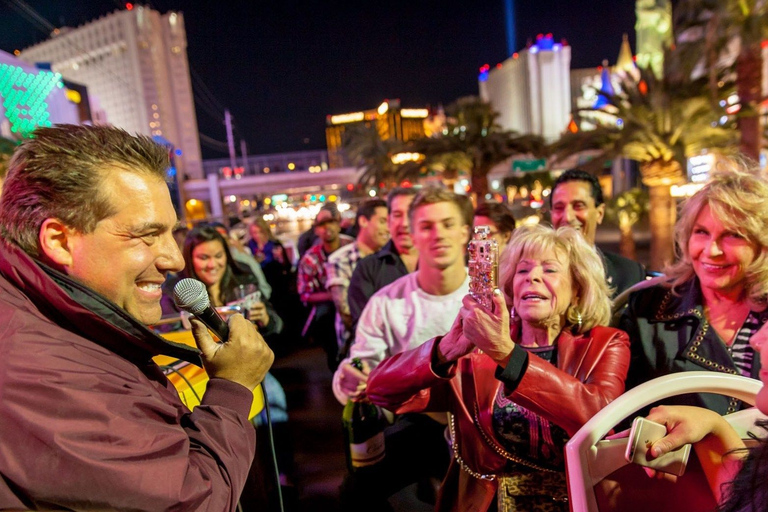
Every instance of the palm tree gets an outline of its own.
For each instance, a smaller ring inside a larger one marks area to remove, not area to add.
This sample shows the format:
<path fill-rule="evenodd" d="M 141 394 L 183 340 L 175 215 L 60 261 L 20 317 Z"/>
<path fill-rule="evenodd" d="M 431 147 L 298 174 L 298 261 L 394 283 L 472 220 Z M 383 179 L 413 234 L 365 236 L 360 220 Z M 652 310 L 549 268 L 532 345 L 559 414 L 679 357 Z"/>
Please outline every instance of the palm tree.
<path fill-rule="evenodd" d="M 591 149 L 601 150 L 597 157 L 584 166 L 586 170 L 596 171 L 604 167 L 606 160 L 623 157 L 638 161 L 643 183 L 649 187 L 650 201 L 651 256 L 650 268 L 660 270 L 673 259 L 673 228 L 676 217 L 676 203 L 670 192 L 671 186 L 680 183 L 685 179 L 686 158 L 712 149 L 726 153 L 734 143 L 736 134 L 732 128 L 720 125 L 720 114 L 713 110 L 706 96 L 694 93 L 680 83 L 671 84 L 666 78 L 657 79 L 651 71 L 640 70 L 639 81 L 629 77 L 622 78 L 621 93 L 606 96 L 609 108 L 600 110 L 586 109 L 587 113 L 598 113 L 605 122 L 592 131 L 568 133 L 552 146 L 556 162 L 578 152 Z"/>
<path fill-rule="evenodd" d="M 428 174 L 433 173 L 440 173 L 443 183 L 448 187 L 452 189 L 454 185 L 462 174 L 470 175 L 472 170 L 472 161 L 466 153 L 460 152 L 450 152 L 434 155 L 428 160 L 424 162 L 423 170 Z M 401 175 L 408 176 L 409 170 L 408 166 L 401 167 Z"/>
<path fill-rule="evenodd" d="M 636 187 L 621 193 L 607 202 L 606 215 L 607 219 L 612 221 L 618 224 L 621 235 L 619 248 L 622 256 L 634 260 L 636 255 L 636 248 L 632 228 L 648 210 L 648 194 L 641 189 Z"/>
<path fill-rule="evenodd" d="M 380 183 L 389 183 L 397 178 L 398 165 L 392 163 L 392 156 L 401 151 L 402 143 L 394 139 L 382 140 L 374 124 L 349 126 L 345 131 L 342 138 L 342 147 L 345 155 L 351 164 L 364 170 L 359 179 L 359 183 L 365 187 L 371 187 L 376 186 Z"/>
<path fill-rule="evenodd" d="M 741 136 L 740 151 L 758 161 L 762 135 L 760 126 L 759 105 L 762 100 L 762 70 L 763 64 L 761 43 L 768 37 L 768 2 L 761 0 L 680 0 L 674 10 L 675 25 L 678 35 L 676 47 L 677 60 L 683 65 L 682 70 L 690 76 L 703 64 L 713 98 L 735 71 L 736 90 L 740 103 L 737 121 Z"/>
<path fill-rule="evenodd" d="M 488 192 L 487 176 L 492 168 L 497 164 L 516 154 L 532 154 L 536 156 L 544 156 L 546 148 L 543 138 L 533 135 L 518 136 L 512 132 L 503 130 L 496 121 L 499 114 L 491 109 L 490 104 L 474 96 L 460 98 L 444 110 L 448 116 L 445 130 L 438 137 L 417 139 L 407 142 L 405 151 L 423 154 L 425 157 L 424 166 L 408 165 L 401 169 L 401 176 L 412 176 L 424 172 L 424 167 L 437 164 L 441 159 L 450 158 L 455 162 L 463 160 L 470 162 L 472 192 L 476 195 L 478 202 L 483 202 Z M 462 154 L 466 157 L 456 159 L 456 154 Z"/>

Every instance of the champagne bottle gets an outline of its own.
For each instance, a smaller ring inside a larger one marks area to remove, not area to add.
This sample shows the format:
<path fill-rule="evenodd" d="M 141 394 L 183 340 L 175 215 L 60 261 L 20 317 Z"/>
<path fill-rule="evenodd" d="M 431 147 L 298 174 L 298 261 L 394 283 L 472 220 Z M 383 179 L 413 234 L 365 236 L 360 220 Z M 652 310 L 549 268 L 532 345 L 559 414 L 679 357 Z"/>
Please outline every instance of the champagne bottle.
<path fill-rule="evenodd" d="M 355 400 L 349 399 L 343 411 L 342 421 L 345 434 L 345 448 L 349 471 L 354 472 L 382 461 L 385 455 L 384 429 L 386 421 L 381 408 L 370 402 L 364 397 Z M 358 358 L 353 358 L 351 364 L 361 372 L 363 368 L 362 361 Z"/>

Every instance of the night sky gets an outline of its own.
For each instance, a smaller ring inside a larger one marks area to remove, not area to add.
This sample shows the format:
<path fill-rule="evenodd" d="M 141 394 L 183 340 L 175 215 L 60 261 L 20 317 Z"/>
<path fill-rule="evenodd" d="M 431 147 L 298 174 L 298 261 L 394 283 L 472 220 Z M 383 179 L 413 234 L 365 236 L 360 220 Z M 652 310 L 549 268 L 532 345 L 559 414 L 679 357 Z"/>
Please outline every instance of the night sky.
<path fill-rule="evenodd" d="M 229 108 L 235 119 L 236 135 L 246 140 L 251 154 L 325 148 L 324 128 L 326 115 L 375 108 L 385 99 L 399 98 L 403 107 L 444 106 L 459 97 L 478 94 L 477 69 L 487 62 L 492 66 L 508 57 L 503 0 L 307 1 L 281 0 L 153 0 L 145 4 L 163 13 L 173 9 L 184 13 L 190 66 L 216 99 L 196 106 L 200 133 L 224 141 L 223 113 L 217 112 L 211 102 Z M 634 0 L 516 0 L 517 48 L 540 33 L 551 32 L 557 41 L 564 37 L 572 47 L 572 68 L 599 66 L 604 57 L 615 63 L 623 33 L 628 33 L 634 51 Z M 54 26 L 76 26 L 125 6 L 116 0 L 29 0 L 23 3 Z M 21 14 L 17 0 L 0 0 L 0 49 L 9 52 L 47 39 L 47 32 L 31 20 L 31 14 Z M 226 155 L 202 146 L 204 157 L 213 158 Z M 206 95 L 193 79 L 197 95 Z"/>

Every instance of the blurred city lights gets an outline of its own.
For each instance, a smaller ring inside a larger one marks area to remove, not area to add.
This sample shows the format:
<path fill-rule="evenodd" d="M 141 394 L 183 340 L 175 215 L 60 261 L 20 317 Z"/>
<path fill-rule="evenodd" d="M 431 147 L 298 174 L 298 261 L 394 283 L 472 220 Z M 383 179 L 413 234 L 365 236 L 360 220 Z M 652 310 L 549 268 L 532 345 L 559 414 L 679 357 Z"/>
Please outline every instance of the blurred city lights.
<path fill-rule="evenodd" d="M 418 109 L 412 108 L 414 109 L 401 109 L 400 113 L 402 118 L 426 118 L 430 115 L 428 109 L 422 108 L 424 109 Z"/>

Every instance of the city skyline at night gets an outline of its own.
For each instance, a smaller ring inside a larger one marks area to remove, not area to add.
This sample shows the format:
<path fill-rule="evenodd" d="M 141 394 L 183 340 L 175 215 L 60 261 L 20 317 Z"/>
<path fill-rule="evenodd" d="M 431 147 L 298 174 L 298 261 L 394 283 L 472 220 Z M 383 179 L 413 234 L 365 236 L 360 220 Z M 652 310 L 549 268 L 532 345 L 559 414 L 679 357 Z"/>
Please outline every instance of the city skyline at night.
<path fill-rule="evenodd" d="M 479 66 L 499 64 L 508 57 L 503 0 L 475 3 L 454 1 L 438 2 L 388 2 L 384 5 L 363 5 L 352 2 L 287 2 L 278 4 L 241 1 L 214 3 L 199 1 L 157 0 L 144 4 L 163 13 L 172 10 L 183 11 L 187 27 L 188 51 L 200 133 L 214 139 L 225 140 L 222 106 L 230 109 L 235 120 L 237 138 L 246 140 L 250 154 L 325 148 L 325 115 L 358 110 L 380 102 L 382 98 L 399 98 L 404 107 L 447 104 L 462 96 L 478 94 L 477 79 Z M 517 46 L 522 48 L 539 33 L 552 33 L 557 40 L 565 39 L 572 48 L 572 68 L 598 66 L 604 58 L 614 62 L 625 32 L 634 46 L 634 2 L 564 2 L 545 0 L 537 2 L 516 1 Z M 0 4 L 0 17 L 4 30 L 0 31 L 0 49 L 11 52 L 47 39 L 46 22 L 51 26 L 77 26 L 126 6 L 123 2 L 85 0 L 74 5 L 44 0 L 24 2 L 8 1 Z M 224 154 L 203 146 L 204 156 L 211 158 Z"/>

